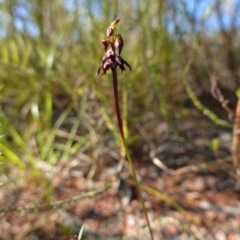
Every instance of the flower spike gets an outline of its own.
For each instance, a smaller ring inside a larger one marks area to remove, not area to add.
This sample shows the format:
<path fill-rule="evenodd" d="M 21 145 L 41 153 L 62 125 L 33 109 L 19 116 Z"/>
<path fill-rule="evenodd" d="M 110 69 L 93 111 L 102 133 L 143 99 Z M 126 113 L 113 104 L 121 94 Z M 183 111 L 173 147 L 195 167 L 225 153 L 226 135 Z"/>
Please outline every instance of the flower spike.
<path fill-rule="evenodd" d="M 107 30 L 107 38 L 102 40 L 103 48 L 104 46 L 105 53 L 102 59 L 101 65 L 98 69 L 96 75 L 98 76 L 102 70 L 102 75 L 105 75 L 108 70 L 111 70 L 112 73 L 113 89 L 114 100 L 116 113 L 118 124 L 118 128 L 119 128 L 122 141 L 128 161 L 131 167 L 132 173 L 133 173 L 134 181 L 136 184 L 142 205 L 145 217 L 146 217 L 147 223 L 151 236 L 151 240 L 154 240 L 152 231 L 148 217 L 147 212 L 141 193 L 140 184 L 139 184 L 133 162 L 128 151 L 127 145 L 124 134 L 124 126 L 122 121 L 120 108 L 119 104 L 118 85 L 117 67 L 119 67 L 122 72 L 126 70 L 125 65 L 131 70 L 131 66 L 120 56 L 123 48 L 123 37 L 119 34 L 114 35 L 114 31 L 118 24 L 120 20 L 120 18 L 113 21 Z M 118 53 L 117 55 L 116 50 Z"/>
<path fill-rule="evenodd" d="M 114 34 L 114 31 L 118 24 L 120 20 L 120 17 L 113 22 L 112 22 L 107 30 L 107 38 L 102 40 L 102 43 L 104 48 L 105 54 L 103 57 L 101 66 L 98 69 L 96 76 L 98 76 L 102 70 L 102 75 L 105 75 L 108 70 L 112 68 L 117 68 L 119 65 L 119 67 L 122 72 L 126 70 L 125 69 L 124 65 L 125 65 L 132 71 L 131 67 L 120 55 L 122 51 L 124 43 L 123 39 L 121 35 L 122 34 Z M 118 54 L 115 54 L 117 50 Z"/>

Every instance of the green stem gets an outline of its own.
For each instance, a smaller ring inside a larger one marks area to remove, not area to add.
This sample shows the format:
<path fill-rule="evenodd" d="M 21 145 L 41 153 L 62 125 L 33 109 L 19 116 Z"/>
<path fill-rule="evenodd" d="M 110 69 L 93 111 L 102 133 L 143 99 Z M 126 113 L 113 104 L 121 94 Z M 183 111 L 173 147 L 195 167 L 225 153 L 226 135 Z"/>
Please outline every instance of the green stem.
<path fill-rule="evenodd" d="M 148 228 L 151 236 L 151 240 L 154 240 L 152 231 L 148 217 L 147 211 L 145 206 L 143 198 L 141 193 L 140 186 L 140 185 L 137 179 L 137 175 L 129 152 L 128 149 L 124 135 L 123 126 L 120 109 L 119 104 L 118 87 L 117 70 L 114 66 L 110 69 L 112 70 L 113 78 L 113 84 L 114 96 L 116 113 L 118 122 L 118 126 L 120 131 L 121 136 L 127 158 L 128 161 L 133 175 L 134 181 L 136 184 L 140 200 L 147 223 Z"/>

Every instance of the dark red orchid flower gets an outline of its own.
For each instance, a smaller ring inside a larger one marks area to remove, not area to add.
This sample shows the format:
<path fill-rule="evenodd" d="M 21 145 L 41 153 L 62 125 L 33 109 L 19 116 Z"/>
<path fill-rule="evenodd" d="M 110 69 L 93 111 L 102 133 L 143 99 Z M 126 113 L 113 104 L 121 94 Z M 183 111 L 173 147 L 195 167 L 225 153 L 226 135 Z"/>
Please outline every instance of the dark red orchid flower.
<path fill-rule="evenodd" d="M 102 63 L 97 72 L 97 77 L 102 69 L 102 75 L 105 75 L 107 70 L 111 69 L 112 68 L 117 68 L 119 65 L 119 67 L 123 72 L 125 69 L 124 65 L 126 64 L 131 71 L 131 66 L 122 58 L 118 55 L 111 49 L 109 49 L 105 54 L 102 60 Z"/>
<path fill-rule="evenodd" d="M 114 34 L 114 31 L 118 24 L 120 20 L 121 19 L 117 19 L 110 25 L 107 31 L 107 38 L 102 40 L 102 42 L 105 52 L 105 54 L 102 60 L 102 63 L 98 70 L 96 75 L 98 76 L 99 75 L 101 70 L 102 70 L 102 75 L 105 75 L 108 70 L 112 68 L 116 68 L 119 66 L 122 72 L 126 70 L 125 69 L 124 65 L 128 65 L 127 66 L 131 71 L 131 66 L 121 57 L 120 56 L 121 53 L 123 48 L 124 42 L 122 37 L 121 34 Z M 116 50 L 117 51 L 119 55 L 116 54 Z"/>

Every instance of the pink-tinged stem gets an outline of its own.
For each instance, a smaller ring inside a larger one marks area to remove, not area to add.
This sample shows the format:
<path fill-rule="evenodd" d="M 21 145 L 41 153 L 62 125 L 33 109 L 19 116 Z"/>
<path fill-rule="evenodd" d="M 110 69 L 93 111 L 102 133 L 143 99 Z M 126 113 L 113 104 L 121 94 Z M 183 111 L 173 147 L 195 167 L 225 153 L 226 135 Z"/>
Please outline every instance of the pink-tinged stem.
<path fill-rule="evenodd" d="M 112 70 L 113 78 L 113 87 L 114 93 L 115 107 L 117 116 L 118 124 L 121 136 L 123 140 L 125 139 L 124 135 L 123 126 L 121 115 L 119 104 L 118 87 L 117 70 L 115 67 L 112 67 L 111 70 Z"/>
<path fill-rule="evenodd" d="M 119 104 L 118 89 L 118 88 L 117 69 L 115 67 L 111 67 L 111 68 L 113 75 L 113 85 L 114 95 L 115 105 L 118 122 L 118 124 L 120 131 L 121 136 L 129 163 L 131 167 L 134 179 L 137 186 L 138 191 L 139 195 L 142 205 L 146 219 L 148 227 L 150 232 L 151 238 L 151 240 L 154 240 L 153 235 L 153 234 L 148 217 L 147 212 L 142 196 L 139 183 L 138 182 L 136 172 L 134 168 L 133 163 L 130 156 L 129 152 L 126 145 L 125 140 L 124 134 L 123 127 L 120 110 Z"/>

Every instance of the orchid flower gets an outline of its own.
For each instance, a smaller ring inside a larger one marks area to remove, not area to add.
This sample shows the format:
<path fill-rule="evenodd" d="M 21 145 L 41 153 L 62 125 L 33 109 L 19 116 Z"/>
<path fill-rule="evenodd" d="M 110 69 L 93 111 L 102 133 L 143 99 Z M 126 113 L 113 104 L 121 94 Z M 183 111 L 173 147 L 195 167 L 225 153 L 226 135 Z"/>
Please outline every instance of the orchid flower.
<path fill-rule="evenodd" d="M 120 20 L 120 18 L 111 23 L 107 30 L 107 38 L 102 40 L 102 42 L 105 52 L 105 54 L 102 59 L 102 63 L 98 70 L 96 75 L 98 76 L 102 69 L 102 75 L 105 75 L 108 70 L 112 68 L 116 68 L 119 66 L 122 72 L 125 71 L 125 64 L 132 71 L 131 67 L 120 55 L 122 51 L 124 43 L 121 34 L 114 34 L 115 29 L 117 26 Z M 118 54 L 116 52 L 117 50 Z"/>

